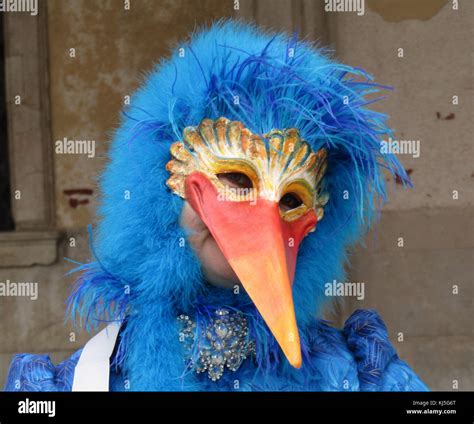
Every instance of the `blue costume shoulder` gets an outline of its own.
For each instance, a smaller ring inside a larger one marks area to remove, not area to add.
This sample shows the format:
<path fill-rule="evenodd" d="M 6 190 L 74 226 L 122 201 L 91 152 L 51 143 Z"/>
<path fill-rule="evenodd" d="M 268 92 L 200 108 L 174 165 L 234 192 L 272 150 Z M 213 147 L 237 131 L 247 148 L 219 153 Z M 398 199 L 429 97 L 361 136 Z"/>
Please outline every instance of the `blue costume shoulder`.
<path fill-rule="evenodd" d="M 249 379 L 248 390 L 280 390 L 335 391 L 428 391 L 427 387 L 407 364 L 399 358 L 389 339 L 387 329 L 377 312 L 370 310 L 356 310 L 346 322 L 343 330 L 339 330 L 319 321 L 310 330 L 307 338 L 305 366 L 311 367 L 303 373 L 288 366 L 285 373 L 276 379 L 267 375 L 264 380 L 255 379 L 255 371 L 249 363 L 241 376 L 245 380 Z M 5 387 L 5 391 L 71 391 L 74 371 L 82 350 L 79 350 L 66 360 L 55 366 L 47 355 L 20 354 L 13 358 Z M 111 390 L 120 390 L 121 385 L 120 373 L 111 372 Z M 216 386 L 209 386 L 208 390 L 215 390 Z"/>
<path fill-rule="evenodd" d="M 10 368 L 5 387 L 5 391 L 71 391 L 75 367 L 79 359 L 82 349 L 76 352 L 66 360 L 55 366 L 48 355 L 28 354 L 21 354 L 15 355 L 11 363 Z"/>
<path fill-rule="evenodd" d="M 399 359 L 395 349 L 389 340 L 387 328 L 377 312 L 373 310 L 356 310 L 346 322 L 343 331 L 348 347 L 353 354 L 357 364 L 360 391 L 425 391 L 430 390 L 406 363 Z"/>

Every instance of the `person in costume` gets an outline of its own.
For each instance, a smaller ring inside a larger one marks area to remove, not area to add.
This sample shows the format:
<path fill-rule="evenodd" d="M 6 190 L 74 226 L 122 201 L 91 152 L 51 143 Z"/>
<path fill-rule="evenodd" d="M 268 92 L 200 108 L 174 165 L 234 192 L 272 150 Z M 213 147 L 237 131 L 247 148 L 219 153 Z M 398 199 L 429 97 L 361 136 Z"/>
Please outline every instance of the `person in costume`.
<path fill-rule="evenodd" d="M 281 33 L 269 33 L 242 23 L 224 21 L 196 34 L 168 59 L 160 63 L 132 99 L 109 149 L 109 162 L 101 178 L 101 202 L 98 225 L 90 240 L 94 261 L 79 266 L 80 276 L 69 302 L 69 313 L 78 325 L 89 330 L 108 325 L 70 358 L 55 367 L 47 355 L 16 355 L 12 362 L 5 390 L 216 391 L 420 391 L 428 389 L 407 364 L 399 359 L 379 315 L 374 310 L 356 310 L 340 330 L 321 319 L 322 309 L 329 301 L 324 294 L 325 283 L 345 280 L 346 253 L 364 236 L 385 198 L 385 171 L 409 185 L 407 174 L 393 155 L 380 153 L 380 141 L 391 134 L 384 115 L 367 108 L 381 89 L 364 71 L 335 62 L 324 50 Z"/>

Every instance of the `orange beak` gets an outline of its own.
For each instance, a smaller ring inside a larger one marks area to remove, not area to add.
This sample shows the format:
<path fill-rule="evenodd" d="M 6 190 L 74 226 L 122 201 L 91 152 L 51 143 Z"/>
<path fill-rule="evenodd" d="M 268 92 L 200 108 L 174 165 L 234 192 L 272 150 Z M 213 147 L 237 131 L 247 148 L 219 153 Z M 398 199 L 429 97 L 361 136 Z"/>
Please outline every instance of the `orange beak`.
<path fill-rule="evenodd" d="M 289 222 L 283 220 L 280 215 L 278 203 L 259 198 L 254 201 L 230 201 L 221 199 L 214 184 L 202 173 L 195 172 L 187 177 L 185 184 L 186 199 L 207 226 L 223 254 L 238 277 L 241 283 L 271 331 L 291 365 L 298 369 L 302 363 L 301 349 L 292 296 L 292 287 L 299 244 L 305 235 L 316 225 L 317 219 L 315 213 L 311 210 L 295 221 Z"/>

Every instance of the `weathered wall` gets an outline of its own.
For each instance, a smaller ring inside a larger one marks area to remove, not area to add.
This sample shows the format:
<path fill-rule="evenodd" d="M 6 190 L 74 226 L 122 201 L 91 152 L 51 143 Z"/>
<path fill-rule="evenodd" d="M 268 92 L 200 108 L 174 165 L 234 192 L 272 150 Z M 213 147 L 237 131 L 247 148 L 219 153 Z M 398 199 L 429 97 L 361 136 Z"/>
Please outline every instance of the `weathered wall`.
<path fill-rule="evenodd" d="M 420 1 L 368 0 L 366 14 L 360 18 L 349 12 L 329 15 L 330 40 L 334 43 L 337 57 L 354 66 L 360 66 L 375 75 L 377 81 L 394 87 L 388 98 L 374 107 L 388 114 L 397 140 L 420 140 L 420 155 L 417 159 L 407 154 L 400 157 L 414 184 L 412 190 L 403 190 L 399 185 L 391 184 L 390 201 L 385 207 L 381 222 L 369 236 L 367 249 L 360 248 L 353 259 L 352 282 L 365 282 L 366 299 L 362 301 L 350 300 L 344 305 L 346 317 L 354 308 L 376 308 L 387 324 L 400 356 L 408 361 L 434 390 L 472 390 L 474 383 L 473 279 L 474 271 L 474 192 L 472 98 L 473 94 L 471 57 L 468 51 L 472 53 L 474 2 L 461 1 L 459 10 L 453 10 L 450 1 Z M 452 104 L 453 96 L 459 96 L 459 105 Z M 398 57 L 398 48 L 403 48 L 404 57 Z M 453 286 L 458 286 L 458 294 L 453 293 Z M 397 245 L 401 236 L 404 247 Z M 453 191 L 458 191 L 459 197 L 453 196 Z"/>
<path fill-rule="evenodd" d="M 162 57 L 169 54 L 170 49 L 197 27 L 233 13 L 232 3 L 228 1 L 210 0 L 201 1 L 173 0 L 150 0 L 130 1 L 130 10 L 125 10 L 123 0 L 107 0 L 99 2 L 92 0 L 67 1 L 55 0 L 48 3 L 49 11 L 50 66 L 52 106 L 52 132 L 54 140 L 61 140 L 65 137 L 71 140 L 96 140 L 96 157 L 65 155 L 55 155 L 57 221 L 60 228 L 82 228 L 93 220 L 95 203 L 97 172 L 101 168 L 112 130 L 117 127 L 125 96 L 131 95 L 145 76 Z M 85 189 L 94 190 L 92 195 L 67 196 L 64 190 Z M 72 197 L 90 203 L 73 207 L 70 203 Z M 75 49 L 75 57 L 71 57 L 71 49 Z"/>
<path fill-rule="evenodd" d="M 386 100 L 374 107 L 391 116 L 390 122 L 397 140 L 420 140 L 420 158 L 414 158 L 409 155 L 401 156 L 406 169 L 412 170 L 410 176 L 415 186 L 414 190 L 392 190 L 390 203 L 386 206 L 386 210 L 402 210 L 422 208 L 474 206 L 474 181 L 472 161 L 462 159 L 473 156 L 471 107 L 473 90 L 471 57 L 473 33 L 472 22 L 474 3 L 461 1 L 461 10 L 453 10 L 449 1 L 424 2 L 426 7 L 406 7 L 407 13 L 403 14 L 404 7 L 389 9 L 390 4 L 418 3 L 419 2 L 367 1 L 367 11 L 361 18 L 347 12 L 331 16 L 331 41 L 335 43 L 337 57 L 354 66 L 361 66 L 374 75 L 379 83 L 390 85 L 393 89 Z M 459 200 L 453 200 L 452 190 L 459 190 Z M 459 97 L 459 105 L 452 105 L 452 99 L 455 95 Z M 398 57 L 398 48 L 403 48 L 404 57 Z M 403 19 L 404 16 L 415 16 L 420 19 Z M 442 8 L 429 5 L 444 4 Z"/>

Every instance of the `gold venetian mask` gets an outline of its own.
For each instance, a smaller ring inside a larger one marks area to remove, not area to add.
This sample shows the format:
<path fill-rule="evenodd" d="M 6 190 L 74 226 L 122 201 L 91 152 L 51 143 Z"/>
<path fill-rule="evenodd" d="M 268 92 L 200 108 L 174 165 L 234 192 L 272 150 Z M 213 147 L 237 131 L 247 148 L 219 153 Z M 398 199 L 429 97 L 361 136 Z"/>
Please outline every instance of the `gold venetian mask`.
<path fill-rule="evenodd" d="M 226 191 L 226 199 L 233 201 L 247 200 L 251 198 L 260 198 L 277 202 L 289 195 L 295 196 L 299 201 L 294 209 L 282 211 L 282 218 L 288 221 L 296 220 L 310 209 L 314 210 L 319 221 L 323 216 L 323 208 L 328 200 L 327 194 L 321 191 L 321 182 L 327 167 L 327 153 L 324 148 L 314 153 L 308 143 L 300 138 L 298 130 L 294 128 L 279 130 L 273 130 L 262 136 L 269 141 L 267 145 L 262 138 L 245 128 L 242 123 L 221 117 L 215 121 L 206 118 L 197 126 L 186 127 L 183 132 L 183 141 L 175 142 L 170 148 L 173 158 L 166 167 L 171 174 L 167 184 L 173 192 L 185 199 L 184 185 L 186 177 L 196 171 L 203 173 L 210 179 L 219 191 Z M 244 174 L 252 183 L 251 191 L 243 197 L 241 193 L 226 189 L 225 185 L 218 176 L 224 174 L 236 174 Z"/>

